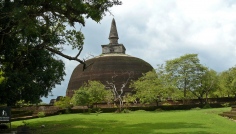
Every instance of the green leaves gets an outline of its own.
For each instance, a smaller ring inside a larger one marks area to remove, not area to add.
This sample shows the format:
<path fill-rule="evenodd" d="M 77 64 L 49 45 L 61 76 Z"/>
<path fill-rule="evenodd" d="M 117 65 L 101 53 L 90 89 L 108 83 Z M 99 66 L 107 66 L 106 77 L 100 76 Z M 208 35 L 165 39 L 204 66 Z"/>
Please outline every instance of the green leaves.
<path fill-rule="evenodd" d="M 82 50 L 84 37 L 82 32 L 75 28 L 75 24 L 80 24 L 85 26 L 85 18 L 91 18 L 97 22 L 101 20 L 106 11 L 111 7 L 115 5 L 120 5 L 119 1 L 115 0 L 95 0 L 88 3 L 81 0 L 7 0 L 1 1 L 0 8 L 0 68 L 4 73 L 4 78 L 6 78 L 6 82 L 2 83 L 0 91 L 5 93 L 0 95 L 0 103 L 8 103 L 8 105 L 14 105 L 14 103 L 20 100 L 30 101 L 31 103 L 39 101 L 42 96 L 48 97 L 48 95 L 56 84 L 60 84 L 65 74 L 64 69 L 64 63 L 60 60 L 56 59 L 54 55 L 58 55 L 68 59 L 77 61 L 85 65 L 84 61 L 78 58 Z M 78 54 L 74 56 L 67 55 L 63 53 L 63 50 L 66 45 L 70 45 L 72 49 L 79 49 Z"/>
<path fill-rule="evenodd" d="M 205 73 L 204 71 L 206 68 L 200 64 L 200 62 L 197 56 L 197 54 L 187 54 L 185 55 L 180 57 L 172 60 L 166 61 L 166 70 L 171 77 L 172 80 L 176 82 L 176 87 L 180 88 L 179 89 L 184 91 L 184 97 L 187 97 L 187 92 L 190 91 L 194 91 L 195 89 L 199 84 L 200 77 Z"/>
<path fill-rule="evenodd" d="M 134 81 L 131 85 L 132 89 L 133 87 L 136 93 L 135 92 L 135 96 L 138 98 L 139 98 L 142 103 L 151 103 L 155 101 L 157 102 L 163 100 L 167 98 L 172 97 L 173 99 L 177 97 L 178 96 L 173 96 L 176 92 L 177 89 L 172 86 L 174 84 L 170 82 L 172 81 L 168 81 L 168 75 L 166 74 L 164 69 L 163 66 L 159 66 L 159 67 L 156 72 L 155 70 L 148 72 L 136 81 Z"/>
<path fill-rule="evenodd" d="M 66 40 L 72 47 L 72 49 L 76 49 L 77 47 L 77 49 L 81 47 L 82 47 L 84 42 L 83 43 L 84 38 L 83 34 L 79 31 L 73 30 L 67 30 L 65 36 Z"/>
<path fill-rule="evenodd" d="M 108 96 L 112 96 L 112 94 L 107 90 L 106 90 L 104 85 L 100 82 L 96 81 L 89 81 L 88 83 L 84 83 L 84 85 L 82 87 L 75 91 L 75 92 L 72 98 L 72 101 L 74 105 L 78 105 L 89 106 L 94 104 L 95 103 L 101 102 L 107 99 Z"/>
<path fill-rule="evenodd" d="M 232 67 L 232 68 L 227 69 L 229 70 L 224 71 L 221 73 L 220 74 L 220 80 L 221 90 L 221 94 L 218 95 L 225 96 L 236 96 L 236 67 Z"/>
<path fill-rule="evenodd" d="M 71 105 L 71 101 L 70 97 L 66 97 L 68 96 L 64 97 L 60 97 L 60 100 L 56 101 L 54 105 L 59 107 L 62 108 L 69 108 L 73 105 Z"/>

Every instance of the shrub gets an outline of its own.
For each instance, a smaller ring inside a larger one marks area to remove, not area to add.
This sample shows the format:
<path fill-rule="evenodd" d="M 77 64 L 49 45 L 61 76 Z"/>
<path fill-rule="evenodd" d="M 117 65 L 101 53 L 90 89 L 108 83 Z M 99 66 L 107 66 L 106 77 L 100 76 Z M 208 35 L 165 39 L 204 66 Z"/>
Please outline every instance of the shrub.
<path fill-rule="evenodd" d="M 220 104 L 224 107 L 229 107 L 231 105 L 228 103 L 227 103 Z"/>
<path fill-rule="evenodd" d="M 192 110 L 200 110 L 202 108 L 196 107 L 194 108 L 190 109 Z"/>
<path fill-rule="evenodd" d="M 42 118 L 45 117 L 45 112 L 38 112 L 37 116 L 38 114 L 38 117 Z"/>
<path fill-rule="evenodd" d="M 121 112 L 124 113 L 129 113 L 132 112 L 128 109 L 125 109 Z"/>
<path fill-rule="evenodd" d="M 70 114 L 71 112 L 69 108 L 66 108 L 65 112 L 66 114 Z"/>
<path fill-rule="evenodd" d="M 203 109 L 206 109 L 211 108 L 210 103 L 209 105 L 208 103 L 204 105 Z"/>
<path fill-rule="evenodd" d="M 23 120 L 22 122 L 23 126 L 28 126 L 29 124 L 29 123 Z"/>
<path fill-rule="evenodd" d="M 97 116 L 99 114 L 102 113 L 102 110 L 99 108 L 95 111 Z"/>
<path fill-rule="evenodd" d="M 64 97 L 59 97 L 61 98 L 57 101 L 56 101 L 54 105 L 64 109 L 68 108 L 67 109 L 72 107 L 71 101 L 70 97 L 66 97 L 68 96 Z"/>
<path fill-rule="evenodd" d="M 147 112 L 144 110 L 137 110 L 134 112 Z"/>
<path fill-rule="evenodd" d="M 160 108 L 158 108 L 154 110 L 156 111 L 154 112 L 159 112 L 164 111 Z"/>

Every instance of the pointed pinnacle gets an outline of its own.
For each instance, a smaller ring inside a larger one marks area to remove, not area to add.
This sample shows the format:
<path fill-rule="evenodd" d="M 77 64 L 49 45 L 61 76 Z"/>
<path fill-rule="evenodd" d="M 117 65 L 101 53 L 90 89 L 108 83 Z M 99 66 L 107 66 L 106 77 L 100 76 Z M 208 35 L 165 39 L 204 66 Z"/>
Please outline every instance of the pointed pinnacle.
<path fill-rule="evenodd" d="M 111 25 L 110 33 L 109 36 L 110 44 L 117 44 L 118 43 L 118 39 L 119 39 L 117 30 L 116 25 L 115 19 L 113 18 Z"/>

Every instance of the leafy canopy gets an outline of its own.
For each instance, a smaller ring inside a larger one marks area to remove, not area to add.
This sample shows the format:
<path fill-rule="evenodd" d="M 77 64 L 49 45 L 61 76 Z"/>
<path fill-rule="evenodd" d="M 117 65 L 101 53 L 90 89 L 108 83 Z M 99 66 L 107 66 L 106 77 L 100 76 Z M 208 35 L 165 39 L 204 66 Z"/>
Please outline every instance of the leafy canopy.
<path fill-rule="evenodd" d="M 101 82 L 97 81 L 88 81 L 90 82 L 86 83 L 81 87 L 77 90 L 75 92 L 72 98 L 72 101 L 74 105 L 91 106 L 95 103 L 101 102 L 107 100 L 108 97 L 109 99 L 109 96 L 113 96 L 112 95 L 110 91 L 105 89 L 105 87 Z"/>
<path fill-rule="evenodd" d="M 72 106 L 71 103 L 71 98 L 67 96 L 63 97 L 59 97 L 61 98 L 57 101 L 56 101 L 54 105 L 60 107 L 61 108 L 65 108 L 63 109 L 68 108 L 70 108 Z"/>
<path fill-rule="evenodd" d="M 35 103 L 39 102 L 41 97 L 48 96 L 55 84 L 60 84 L 65 74 L 64 69 L 64 63 L 58 59 L 57 55 L 61 56 L 67 59 L 78 61 L 86 67 L 85 61 L 78 58 L 83 48 L 83 41 L 84 37 L 80 30 L 75 29 L 75 24 L 79 24 L 85 27 L 85 19 L 90 18 L 95 21 L 99 22 L 112 5 L 113 6 L 122 4 L 119 0 L 93 0 L 91 1 L 83 0 L 9 0 L 2 0 L 0 4 L 0 71 L 3 72 L 4 81 L 0 85 L 0 90 L 2 94 L 0 96 L 0 103 L 6 103 L 9 105 L 13 105 L 20 100 L 30 101 L 31 103 Z M 63 50 L 67 45 L 74 49 L 78 49 L 78 54 L 74 56 L 64 54 Z"/>
<path fill-rule="evenodd" d="M 228 69 L 228 70 L 221 72 L 219 78 L 220 76 L 220 89 L 222 90 L 218 91 L 218 94 L 216 95 L 224 97 L 227 96 L 236 96 L 236 66 L 234 67 Z"/>
<path fill-rule="evenodd" d="M 197 56 L 199 55 L 195 54 L 187 54 L 178 58 L 174 58 L 176 59 L 166 61 L 166 65 L 165 68 L 167 72 L 171 77 L 172 81 L 176 81 L 176 85 L 175 85 L 178 89 L 182 90 L 184 94 L 183 95 L 186 99 L 188 92 L 192 92 L 196 89 L 194 88 L 199 85 L 199 81 L 201 76 L 205 73 L 206 68 L 200 64 L 200 61 Z"/>
<path fill-rule="evenodd" d="M 165 99 L 170 97 L 173 99 L 175 99 L 178 95 L 179 94 L 177 89 L 171 85 L 174 85 L 167 79 L 168 77 L 168 75 L 166 74 L 164 69 L 162 65 L 156 70 L 155 70 L 148 72 L 141 77 L 136 81 L 132 82 L 131 87 L 133 87 L 136 93 L 135 94 L 136 97 L 139 98 L 140 102 L 143 103 L 148 103 L 157 102 L 157 106 L 158 105 L 158 101 L 165 100 Z"/>

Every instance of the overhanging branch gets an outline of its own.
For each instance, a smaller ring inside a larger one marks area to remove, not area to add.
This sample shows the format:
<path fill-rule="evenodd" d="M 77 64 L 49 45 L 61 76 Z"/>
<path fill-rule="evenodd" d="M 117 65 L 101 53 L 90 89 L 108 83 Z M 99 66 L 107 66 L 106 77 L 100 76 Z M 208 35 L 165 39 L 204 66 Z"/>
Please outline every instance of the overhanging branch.
<path fill-rule="evenodd" d="M 74 57 L 69 56 L 61 52 L 47 46 L 44 46 L 45 49 L 49 50 L 49 51 L 61 56 L 69 60 L 72 60 L 77 61 L 82 64 L 83 64 L 83 72 L 87 67 L 85 61 L 83 61 L 79 59 L 78 58 L 78 57 L 80 54 L 83 48 L 82 46 L 78 54 Z"/>
<path fill-rule="evenodd" d="M 85 62 L 85 60 L 80 60 L 78 57 L 81 53 L 83 49 L 83 47 L 80 47 L 78 54 L 74 57 L 69 56 L 61 52 L 47 46 L 44 46 L 45 49 L 49 50 L 49 51 L 61 56 L 69 60 L 72 60 L 77 61 L 82 64 L 83 64 L 83 71 L 93 64 L 94 63 L 91 63 L 87 65 Z"/>

